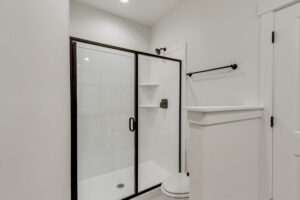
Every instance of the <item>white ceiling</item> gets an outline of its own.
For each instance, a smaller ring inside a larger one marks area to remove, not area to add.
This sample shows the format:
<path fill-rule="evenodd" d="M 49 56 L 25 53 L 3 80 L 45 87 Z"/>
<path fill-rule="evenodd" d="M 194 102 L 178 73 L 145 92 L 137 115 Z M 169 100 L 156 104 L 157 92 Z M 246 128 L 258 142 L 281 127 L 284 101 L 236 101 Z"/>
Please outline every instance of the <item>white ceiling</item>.
<path fill-rule="evenodd" d="M 131 0 L 126 4 L 121 3 L 120 0 L 73 0 L 75 1 L 83 3 L 103 10 L 139 23 L 150 26 L 152 25 L 165 15 L 170 11 L 177 5 L 184 0 Z"/>

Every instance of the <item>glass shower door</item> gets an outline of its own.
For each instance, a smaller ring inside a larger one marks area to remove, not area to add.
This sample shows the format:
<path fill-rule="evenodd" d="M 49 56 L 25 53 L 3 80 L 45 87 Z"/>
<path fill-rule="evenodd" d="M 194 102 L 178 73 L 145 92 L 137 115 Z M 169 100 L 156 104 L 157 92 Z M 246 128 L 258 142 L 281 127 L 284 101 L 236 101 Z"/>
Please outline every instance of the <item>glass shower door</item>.
<path fill-rule="evenodd" d="M 135 63 L 134 54 L 113 49 L 77 42 L 77 123 L 77 162 L 78 200 L 116 200 L 125 198 L 135 193 L 135 139 L 134 132 L 135 104 Z"/>
<path fill-rule="evenodd" d="M 180 63 L 177 61 L 145 55 L 138 55 L 139 77 L 139 112 L 138 116 L 139 128 L 139 134 L 138 141 L 139 145 L 138 174 L 138 191 L 141 192 L 150 188 L 158 185 L 171 175 L 180 171 L 180 145 L 181 135 L 180 131 L 181 107 L 180 101 L 181 96 L 180 91 L 180 75 Z"/>

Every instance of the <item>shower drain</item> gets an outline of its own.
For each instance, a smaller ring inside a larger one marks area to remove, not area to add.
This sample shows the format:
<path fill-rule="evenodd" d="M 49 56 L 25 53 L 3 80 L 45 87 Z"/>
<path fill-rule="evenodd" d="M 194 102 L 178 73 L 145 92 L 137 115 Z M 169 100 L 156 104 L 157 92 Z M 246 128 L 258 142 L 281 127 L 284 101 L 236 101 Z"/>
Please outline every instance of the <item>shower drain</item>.
<path fill-rule="evenodd" d="M 121 183 L 116 186 L 118 187 L 116 188 L 121 189 L 125 187 L 125 184 Z"/>

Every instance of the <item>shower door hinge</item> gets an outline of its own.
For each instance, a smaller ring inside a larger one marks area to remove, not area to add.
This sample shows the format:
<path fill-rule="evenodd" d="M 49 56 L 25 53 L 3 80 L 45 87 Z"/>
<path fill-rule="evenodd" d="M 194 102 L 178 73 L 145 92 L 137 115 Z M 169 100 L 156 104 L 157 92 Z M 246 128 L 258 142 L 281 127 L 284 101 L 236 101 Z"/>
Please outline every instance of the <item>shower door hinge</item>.
<path fill-rule="evenodd" d="M 272 42 L 274 45 L 275 41 L 275 31 L 273 31 L 272 34 Z"/>
<path fill-rule="evenodd" d="M 271 116 L 270 123 L 271 128 L 275 127 L 274 126 L 274 116 Z"/>

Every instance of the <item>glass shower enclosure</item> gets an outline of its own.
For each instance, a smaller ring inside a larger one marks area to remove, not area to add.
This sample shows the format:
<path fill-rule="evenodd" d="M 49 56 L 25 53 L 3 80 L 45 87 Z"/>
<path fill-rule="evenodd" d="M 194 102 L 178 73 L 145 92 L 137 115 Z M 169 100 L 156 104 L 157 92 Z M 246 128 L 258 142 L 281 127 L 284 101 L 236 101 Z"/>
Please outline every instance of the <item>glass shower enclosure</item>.
<path fill-rule="evenodd" d="M 114 200 L 129 199 L 156 188 L 171 174 L 181 171 L 181 89 L 181 61 L 174 59 L 112 46 L 75 38 L 70 38 L 71 62 L 71 169 L 72 174 L 71 178 L 72 200 Z"/>

